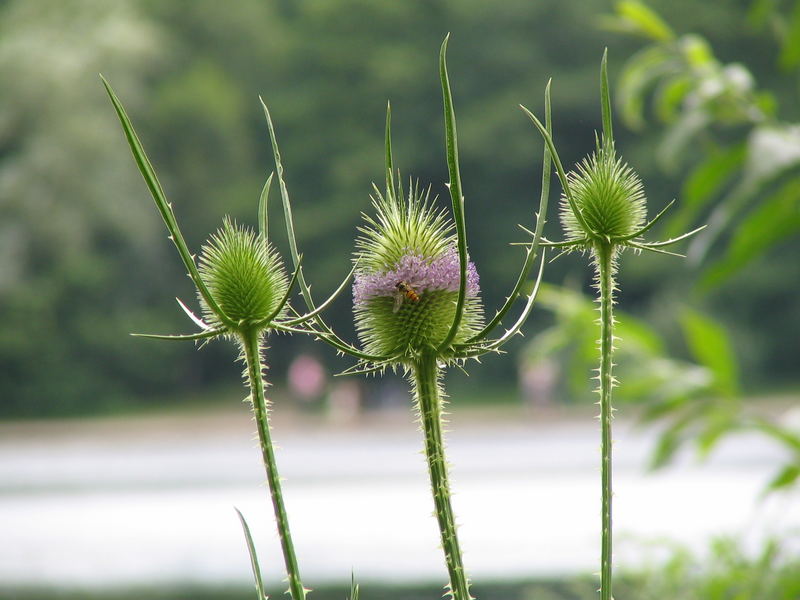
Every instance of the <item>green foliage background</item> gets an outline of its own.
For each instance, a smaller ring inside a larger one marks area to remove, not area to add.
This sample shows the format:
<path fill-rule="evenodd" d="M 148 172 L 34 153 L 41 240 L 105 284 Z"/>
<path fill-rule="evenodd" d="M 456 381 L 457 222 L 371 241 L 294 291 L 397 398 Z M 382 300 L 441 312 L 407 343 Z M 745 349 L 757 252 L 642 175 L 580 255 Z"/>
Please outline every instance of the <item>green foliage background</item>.
<path fill-rule="evenodd" d="M 0 415 L 34 416 L 114 410 L 138 402 L 151 402 L 237 378 L 228 347 L 215 343 L 197 354 L 192 347 L 129 339 L 130 331 L 182 331 L 188 326 L 170 299 L 194 297 L 124 142 L 97 75 L 102 71 L 124 100 L 195 251 L 225 215 L 253 225 L 258 194 L 272 164 L 258 94 L 269 103 L 280 138 L 305 266 L 321 297 L 348 271 L 360 211 L 368 209 L 370 182 L 382 179 L 382 134 L 386 99 L 392 99 L 397 166 L 445 196 L 446 167 L 436 62 L 439 43 L 451 31 L 449 62 L 458 119 L 471 254 L 479 269 L 488 312 L 512 283 L 521 252 L 506 242 L 522 240 L 515 223 L 531 224 L 538 192 L 541 143 L 516 104 L 540 111 L 544 85 L 553 76 L 554 134 L 564 161 L 570 165 L 592 149 L 599 124 L 597 67 L 603 47 L 609 46 L 611 80 L 640 43 L 599 28 L 598 17 L 613 8 L 608 1 L 451 0 L 387 2 L 360 0 L 240 0 L 230 4 L 209 1 L 0 0 L 0 357 Z M 795 290 L 800 277 L 797 236 L 782 242 L 709 294 L 693 297 L 694 266 L 678 260 L 644 257 L 623 267 L 623 309 L 663 327 L 669 343 L 675 305 L 691 301 L 711 310 L 731 332 L 747 385 L 796 383 L 796 347 L 800 326 Z M 755 75 L 759 86 L 772 90 L 785 119 L 798 119 L 797 76 L 783 46 L 746 17 L 747 5 L 731 0 L 710 3 L 674 0 L 652 4 L 677 31 L 695 30 L 710 40 L 722 62 L 742 61 Z M 619 126 L 619 150 L 644 179 L 651 214 L 681 193 L 682 170 L 665 173 L 657 164 L 658 129 L 632 133 Z M 566 259 L 549 267 L 547 281 L 588 287 L 588 275 L 580 260 Z M 296 337 L 273 339 L 273 379 L 280 379 L 290 355 L 312 343 Z M 471 376 L 488 384 L 514 376 L 515 361 L 491 358 Z M 336 328 L 352 333 L 351 300 L 344 296 L 331 313 Z M 536 330 L 552 323 L 535 311 L 529 327 Z M 332 369 L 347 364 L 322 351 Z M 676 353 L 688 354 L 675 337 Z"/>

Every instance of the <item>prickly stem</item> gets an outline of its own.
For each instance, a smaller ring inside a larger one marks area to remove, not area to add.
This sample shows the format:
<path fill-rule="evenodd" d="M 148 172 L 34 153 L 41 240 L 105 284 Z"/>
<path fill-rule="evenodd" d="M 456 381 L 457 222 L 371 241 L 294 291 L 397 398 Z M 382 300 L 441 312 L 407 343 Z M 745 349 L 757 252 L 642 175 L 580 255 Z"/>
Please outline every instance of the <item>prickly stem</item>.
<path fill-rule="evenodd" d="M 602 515 L 601 568 L 601 600 L 612 600 L 612 440 L 611 429 L 612 413 L 611 398 L 614 381 L 612 373 L 613 331 L 614 320 L 613 313 L 613 296 L 614 288 L 613 265 L 615 248 L 611 245 L 602 245 L 596 251 L 596 261 L 600 298 L 600 323 L 601 327 L 600 348 L 599 390 L 600 394 L 601 446 Z"/>
<path fill-rule="evenodd" d="M 440 531 L 443 550 L 450 579 L 450 590 L 454 600 L 470 600 L 469 582 L 464 569 L 462 556 L 457 535 L 454 513 L 452 507 L 447 464 L 445 456 L 442 428 L 442 400 L 438 386 L 439 369 L 434 352 L 426 352 L 421 355 L 414 366 L 414 381 L 419 413 L 425 439 L 425 451 L 431 483 L 436 515 Z"/>
<path fill-rule="evenodd" d="M 240 336 L 247 368 L 247 376 L 251 394 L 252 407 L 257 426 L 263 462 L 266 473 L 287 575 L 292 600 L 305 600 L 306 590 L 302 584 L 282 494 L 280 477 L 278 472 L 272 440 L 268 409 L 262 370 L 260 338 L 258 332 L 245 332 Z"/>

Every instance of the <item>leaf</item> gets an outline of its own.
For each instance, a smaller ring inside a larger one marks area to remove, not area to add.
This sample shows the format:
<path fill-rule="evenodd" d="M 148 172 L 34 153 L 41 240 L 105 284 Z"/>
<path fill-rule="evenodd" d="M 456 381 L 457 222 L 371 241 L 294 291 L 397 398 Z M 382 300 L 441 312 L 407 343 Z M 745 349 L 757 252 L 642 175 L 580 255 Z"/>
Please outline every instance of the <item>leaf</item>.
<path fill-rule="evenodd" d="M 792 486 L 800 476 L 800 465 L 796 464 L 790 464 L 783 467 L 773 478 L 767 485 L 766 491 L 774 491 Z"/>
<path fill-rule="evenodd" d="M 655 93 L 654 102 L 654 109 L 656 116 L 661 122 L 668 123 L 675 119 L 681 104 L 692 89 L 692 81 L 688 76 L 682 75 L 667 78 L 659 85 Z"/>
<path fill-rule="evenodd" d="M 360 591 L 360 587 L 358 583 L 357 584 L 354 575 L 355 574 L 351 572 L 351 588 L 350 595 L 348 600 L 359 600 Z"/>
<path fill-rule="evenodd" d="M 679 211 L 671 218 L 669 230 L 672 235 L 687 228 L 690 223 L 694 222 L 701 209 L 711 202 L 735 176 L 739 174 L 747 153 L 747 146 L 742 143 L 727 147 L 719 147 L 712 152 L 708 158 L 694 169 L 684 184 Z"/>
<path fill-rule="evenodd" d="M 710 66 L 718 66 L 718 62 L 715 58 L 711 47 L 706 39 L 698 35 L 689 34 L 682 37 L 680 41 L 680 46 L 685 59 L 691 68 L 706 68 Z"/>
<path fill-rule="evenodd" d="M 626 63 L 620 75 L 617 86 L 617 100 L 623 120 L 631 128 L 637 130 L 642 128 L 645 123 L 643 112 L 645 96 L 648 91 L 660 77 L 676 72 L 680 69 L 675 62 L 673 53 L 668 49 L 660 45 L 648 47 L 634 54 Z"/>
<path fill-rule="evenodd" d="M 258 595 L 258 600 L 267 600 L 267 596 L 264 591 L 263 582 L 261 574 L 261 570 L 259 565 L 256 551 L 249 527 L 243 515 L 239 509 L 234 507 L 242 526 L 245 537 L 254 577 L 256 590 Z"/>
<path fill-rule="evenodd" d="M 466 230 L 464 210 L 464 197 L 462 192 L 459 161 L 456 120 L 446 61 L 446 55 L 449 38 L 449 33 L 441 45 L 439 61 L 440 80 L 442 89 L 445 130 L 446 153 L 449 177 L 448 187 L 450 192 L 453 214 L 453 219 L 456 225 L 460 271 L 460 282 L 453 321 L 449 330 L 444 339 L 439 346 L 440 350 L 446 348 L 451 344 L 459 330 L 463 316 L 466 297 L 466 270 L 468 253 L 467 249 Z"/>
<path fill-rule="evenodd" d="M 783 44 L 779 59 L 779 63 L 782 68 L 788 70 L 800 64 L 800 3 L 795 2 L 793 9 L 792 14 L 783 38 Z"/>
<path fill-rule="evenodd" d="M 121 102 L 113 90 L 109 82 L 101 75 L 101 80 L 116 112 L 136 163 L 150 191 L 159 212 L 170 234 L 170 238 L 175 246 L 191 278 L 204 300 L 214 313 L 228 326 L 233 325 L 232 321 L 226 316 L 210 293 L 198 270 L 193 257 L 184 239 L 176 219 L 171 205 L 168 201 L 152 165 L 130 120 Z"/>
<path fill-rule="evenodd" d="M 658 41 L 668 41 L 674 39 L 675 34 L 662 18 L 654 11 L 643 3 L 633 0 L 624 0 L 617 3 L 616 8 L 617 14 L 624 20 L 631 24 L 641 34 L 651 39 Z"/>
<path fill-rule="evenodd" d="M 623 320 L 620 320 L 616 327 L 615 336 L 621 338 L 623 344 L 636 347 L 637 352 L 645 352 L 654 355 L 662 355 L 665 351 L 663 343 L 657 332 L 649 325 L 645 321 L 636 319 L 626 314 Z"/>
<path fill-rule="evenodd" d="M 739 392 L 737 364 L 728 334 L 723 328 L 709 317 L 691 309 L 686 309 L 683 313 L 681 322 L 688 347 L 696 361 L 709 369 L 713 375 L 714 380 L 712 386 L 715 391 L 724 396 L 730 398 L 737 396 Z"/>
<path fill-rule="evenodd" d="M 774 194 L 761 202 L 760 206 L 749 214 L 735 230 L 724 257 L 709 268 L 701 281 L 701 287 L 706 290 L 716 287 L 753 260 L 761 257 L 769 248 L 800 231 L 800 179 L 794 179 L 783 186 Z"/>

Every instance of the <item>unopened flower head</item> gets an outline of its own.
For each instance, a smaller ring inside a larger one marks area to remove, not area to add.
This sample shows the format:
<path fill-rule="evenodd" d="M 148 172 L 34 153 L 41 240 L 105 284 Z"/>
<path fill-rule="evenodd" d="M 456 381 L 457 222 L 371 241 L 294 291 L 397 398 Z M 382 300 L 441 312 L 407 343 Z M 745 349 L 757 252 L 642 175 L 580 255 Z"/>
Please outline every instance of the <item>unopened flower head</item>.
<path fill-rule="evenodd" d="M 357 331 L 367 351 L 374 354 L 409 358 L 426 347 L 436 347 L 444 340 L 453 322 L 460 283 L 460 263 L 453 227 L 443 211 L 434 210 L 429 201 L 429 192 L 421 193 L 418 188 L 410 187 L 406 199 L 400 187 L 389 199 L 377 193 L 373 203 L 377 213 L 376 218 L 366 217 L 368 225 L 360 229 L 362 235 L 357 241 L 357 266 L 353 288 L 354 304 Z M 477 333 L 482 323 L 482 307 L 479 295 L 479 279 L 474 263 L 467 262 L 466 301 L 463 319 L 455 340 L 462 341 Z"/>
<path fill-rule="evenodd" d="M 617 156 L 612 142 L 603 140 L 592 155 L 585 159 L 567 176 L 575 205 L 583 218 L 583 224 L 577 219 L 567 198 L 562 195 L 561 210 L 561 221 L 568 240 L 586 239 L 588 243 L 616 244 L 625 241 L 642 227 L 646 218 L 646 199 L 641 181 L 634 171 Z"/>
<path fill-rule="evenodd" d="M 199 271 L 213 298 L 228 318 L 244 327 L 250 326 L 266 319 L 278 309 L 288 287 L 288 279 L 279 256 L 263 237 L 249 229 L 238 225 L 226 218 L 222 226 L 203 247 L 199 259 Z M 206 322 L 213 325 L 220 322 L 219 316 L 214 313 L 200 297 Z"/>

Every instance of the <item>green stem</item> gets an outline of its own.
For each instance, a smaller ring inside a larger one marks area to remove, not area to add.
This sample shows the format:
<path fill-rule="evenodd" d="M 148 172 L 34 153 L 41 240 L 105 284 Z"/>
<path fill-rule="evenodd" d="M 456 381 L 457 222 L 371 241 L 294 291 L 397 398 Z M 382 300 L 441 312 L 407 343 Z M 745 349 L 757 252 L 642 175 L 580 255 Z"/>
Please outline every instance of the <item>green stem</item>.
<path fill-rule="evenodd" d="M 425 450 L 438 524 L 447 567 L 450 579 L 450 588 L 453 600 L 470 600 L 469 583 L 463 565 L 462 555 L 457 537 L 455 519 L 452 507 L 447 465 L 445 456 L 442 429 L 442 400 L 440 396 L 438 384 L 439 370 L 435 353 L 427 352 L 421 355 L 414 365 L 414 372 L 418 406 L 425 439 Z"/>
<path fill-rule="evenodd" d="M 600 385 L 601 459 L 602 501 L 601 581 L 600 593 L 602 600 L 612 600 L 612 447 L 611 426 L 612 416 L 611 396 L 614 383 L 612 374 L 613 330 L 614 321 L 613 312 L 613 294 L 614 290 L 613 269 L 613 256 L 615 249 L 610 245 L 602 245 L 597 252 L 597 264 L 599 281 L 601 324 L 599 381 Z"/>
<path fill-rule="evenodd" d="M 252 406 L 258 431 L 263 461 L 266 473 L 289 584 L 289 591 L 293 600 L 304 600 L 306 591 L 301 581 L 283 498 L 280 479 L 276 463 L 273 444 L 271 438 L 271 431 L 262 370 L 260 338 L 257 332 L 242 333 L 242 339 L 247 367 L 248 381 L 251 392 Z"/>

